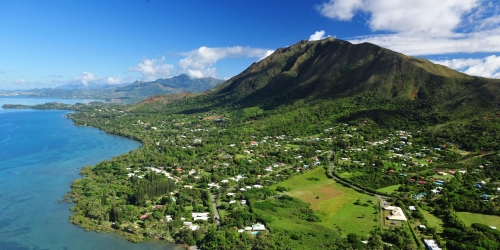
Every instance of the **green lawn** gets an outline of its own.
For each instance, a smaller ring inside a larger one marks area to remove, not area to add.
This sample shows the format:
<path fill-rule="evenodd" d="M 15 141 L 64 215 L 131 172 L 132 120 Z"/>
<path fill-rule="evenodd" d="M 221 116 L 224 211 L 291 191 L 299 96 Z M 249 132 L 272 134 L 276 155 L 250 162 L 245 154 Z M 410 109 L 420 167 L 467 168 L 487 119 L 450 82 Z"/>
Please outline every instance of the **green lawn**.
<path fill-rule="evenodd" d="M 427 226 L 436 228 L 436 232 L 440 233 L 443 231 L 443 227 L 442 226 L 443 222 L 438 218 L 432 214 L 427 211 L 423 210 L 421 210 L 421 212 L 426 220 L 427 220 Z"/>
<path fill-rule="evenodd" d="M 363 175 L 363 173 L 361 172 L 343 172 L 339 174 L 341 175 L 340 176 L 343 178 L 349 179 L 350 178 Z"/>
<path fill-rule="evenodd" d="M 457 214 L 466 224 L 470 226 L 473 223 L 480 223 L 489 226 L 494 226 L 498 228 L 500 228 L 500 216 L 490 215 L 479 214 L 466 212 L 457 212 Z"/>
<path fill-rule="evenodd" d="M 282 186 L 291 189 L 286 193 L 291 196 L 296 197 L 306 202 L 310 203 L 312 207 L 321 218 L 321 222 L 317 223 L 326 227 L 334 229 L 340 228 L 344 236 L 350 233 L 355 233 L 365 235 L 375 227 L 379 225 L 378 219 L 380 215 L 373 207 L 372 201 L 375 205 L 378 201 L 375 197 L 368 195 L 359 193 L 349 188 L 345 187 L 326 177 L 324 168 L 317 168 L 302 175 L 290 179 L 270 187 Z M 369 206 L 357 205 L 353 204 L 359 199 L 361 204 L 365 203 Z M 276 221 L 276 223 L 283 224 L 289 224 L 284 221 Z M 292 225 L 283 225 L 285 227 Z"/>
<path fill-rule="evenodd" d="M 433 178 L 440 179 L 447 181 L 452 180 L 450 179 L 454 178 L 454 176 L 450 174 L 446 175 L 435 174 L 434 176 L 433 174 Z"/>
<path fill-rule="evenodd" d="M 239 154 L 235 154 L 234 158 L 236 159 L 234 160 L 239 160 L 244 159 L 251 158 L 251 155 L 245 155 Z"/>
<path fill-rule="evenodd" d="M 377 191 L 385 193 L 390 194 L 394 193 L 401 185 L 399 183 L 398 185 L 394 185 L 385 187 L 383 188 L 377 189 Z"/>

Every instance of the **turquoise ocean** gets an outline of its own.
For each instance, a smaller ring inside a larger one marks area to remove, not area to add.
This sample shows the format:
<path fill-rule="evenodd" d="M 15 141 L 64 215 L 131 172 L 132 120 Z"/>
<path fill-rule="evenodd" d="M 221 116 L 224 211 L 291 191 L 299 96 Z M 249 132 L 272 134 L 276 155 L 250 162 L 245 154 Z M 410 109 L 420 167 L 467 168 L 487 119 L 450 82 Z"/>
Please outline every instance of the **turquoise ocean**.
<path fill-rule="evenodd" d="M 176 249 L 176 245 L 160 241 L 150 241 L 146 243 L 135 244 L 126 241 L 112 233 L 87 232 L 69 222 L 70 209 L 73 205 L 62 201 L 63 195 L 69 191 L 72 181 L 83 177 L 79 175 L 81 167 L 91 165 L 138 148 L 141 144 L 136 141 L 108 134 L 95 128 L 74 126 L 71 120 L 64 117 L 69 111 L 46 111 L 23 109 L 0 109 L 0 250 L 37 249 Z M 4 104 L 23 104 L 32 105 L 55 101 L 65 103 L 88 102 L 92 100 L 9 97 L 0 97 L 0 107 Z"/>

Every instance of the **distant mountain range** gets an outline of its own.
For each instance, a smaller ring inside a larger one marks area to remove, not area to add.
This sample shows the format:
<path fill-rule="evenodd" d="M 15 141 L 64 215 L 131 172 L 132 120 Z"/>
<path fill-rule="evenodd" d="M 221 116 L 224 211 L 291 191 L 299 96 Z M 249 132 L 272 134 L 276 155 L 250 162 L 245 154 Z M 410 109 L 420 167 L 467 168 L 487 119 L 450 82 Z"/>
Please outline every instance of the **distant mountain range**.
<path fill-rule="evenodd" d="M 102 85 L 90 83 L 86 85 L 80 84 L 69 84 L 53 88 L 47 88 L 28 90 L 6 91 L 0 91 L 0 95 L 20 95 L 25 96 L 48 97 L 73 98 L 109 99 L 130 99 L 136 101 L 143 100 L 150 96 L 165 94 L 172 94 L 186 92 L 200 93 L 211 89 L 223 81 L 212 77 L 204 78 L 190 78 L 187 74 L 183 74 L 170 78 L 157 80 L 149 82 L 137 81 L 131 84 L 113 85 Z"/>

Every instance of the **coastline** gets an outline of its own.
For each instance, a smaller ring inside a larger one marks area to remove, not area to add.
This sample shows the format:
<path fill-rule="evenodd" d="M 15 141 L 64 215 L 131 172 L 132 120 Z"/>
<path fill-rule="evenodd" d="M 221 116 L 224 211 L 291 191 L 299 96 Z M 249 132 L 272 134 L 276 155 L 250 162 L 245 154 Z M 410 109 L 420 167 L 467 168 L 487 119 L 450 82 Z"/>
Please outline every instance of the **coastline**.
<path fill-rule="evenodd" d="M 71 190 L 70 186 L 72 182 L 83 177 L 78 175 L 83 166 L 96 164 L 140 148 L 142 144 L 139 140 L 128 138 L 91 126 L 84 127 L 76 125 L 72 120 L 62 119 L 75 110 L 52 110 L 48 112 L 39 110 L 7 110 L 2 109 L 3 126 L 2 143 L 5 148 L 2 151 L 3 157 L 0 178 L 4 187 L 0 193 L 2 214 L 0 218 L 3 222 L 0 232 L 0 248 L 5 249 L 20 248 L 34 248 L 55 249 L 69 247 L 73 249 L 88 249 L 97 246 L 116 246 L 126 249 L 177 249 L 172 243 L 162 240 L 148 240 L 146 244 L 136 245 L 121 239 L 117 231 L 101 230 L 97 235 L 95 231 L 90 233 L 68 221 L 72 213 L 69 209 L 75 206 L 61 201 L 64 195 Z M 2 98 L 4 102 L 17 103 L 31 100 L 9 98 Z M 10 131 L 20 131 L 22 137 L 4 136 Z M 28 146 L 23 146 L 24 138 L 37 138 L 37 143 L 30 139 Z M 12 118 L 21 119 L 28 119 L 28 123 L 20 123 Z M 47 132 L 37 132 L 41 125 Z M 24 130 L 37 134 L 37 137 L 33 137 Z M 15 145 L 6 146 L 15 142 L 20 145 L 18 150 Z M 35 154 L 27 158 L 22 155 L 30 153 Z M 56 151 L 59 145 L 64 150 Z M 130 148 L 132 144 L 138 145 Z"/>

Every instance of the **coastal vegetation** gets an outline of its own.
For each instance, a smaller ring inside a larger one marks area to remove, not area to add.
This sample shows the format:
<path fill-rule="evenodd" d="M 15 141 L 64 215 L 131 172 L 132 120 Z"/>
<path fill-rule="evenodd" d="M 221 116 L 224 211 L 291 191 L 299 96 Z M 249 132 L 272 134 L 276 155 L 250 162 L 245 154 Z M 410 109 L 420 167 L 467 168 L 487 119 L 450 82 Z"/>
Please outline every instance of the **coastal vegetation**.
<path fill-rule="evenodd" d="M 58 103 L 35 107 L 78 110 L 68 115 L 76 125 L 97 127 L 107 132 L 138 140 L 143 144 L 141 148 L 82 170 L 83 178 L 75 181 L 69 194 L 75 204 L 71 221 L 88 230 L 113 230 L 130 240 L 140 242 L 152 237 L 208 249 L 422 249 L 425 239 L 433 239 L 444 249 L 499 249 L 500 234 L 487 223 L 496 221 L 474 218 L 471 213 L 499 217 L 500 207 L 496 201 L 500 185 L 500 172 L 498 100 L 499 81 L 468 76 L 424 60 L 409 57 L 369 44 L 354 45 L 330 38 L 313 42 L 303 41 L 278 51 L 207 93 L 200 95 L 155 96 L 134 105 L 92 103 L 61 107 Z M 390 206 L 399 207 L 407 220 L 390 220 L 391 211 L 382 209 Z"/>

